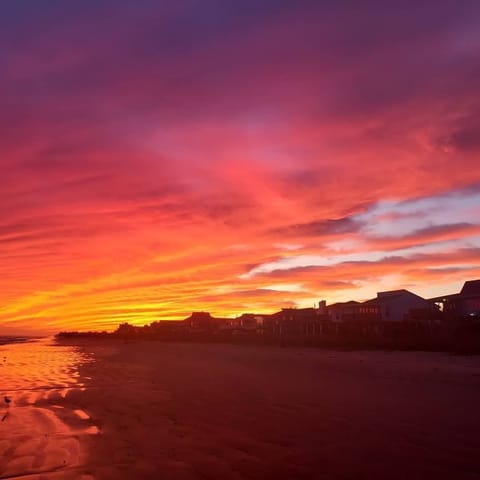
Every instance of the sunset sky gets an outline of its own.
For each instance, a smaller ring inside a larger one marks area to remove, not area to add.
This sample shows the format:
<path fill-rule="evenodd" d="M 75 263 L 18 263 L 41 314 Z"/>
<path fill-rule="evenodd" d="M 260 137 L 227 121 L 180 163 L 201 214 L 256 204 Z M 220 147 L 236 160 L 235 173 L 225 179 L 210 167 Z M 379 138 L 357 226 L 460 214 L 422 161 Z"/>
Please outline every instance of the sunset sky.
<path fill-rule="evenodd" d="M 292 0 L 81 0 L 18 0 L 1 3 L 0 18 L 0 332 L 114 328 L 123 321 L 141 325 L 162 318 L 185 318 L 192 310 L 208 310 L 218 316 L 252 312 L 272 312 L 286 306 L 313 306 L 315 302 L 371 299 L 380 289 L 405 288 L 427 297 L 459 291 L 464 281 L 480 277 L 480 2 L 462 0 L 401 2 Z"/>

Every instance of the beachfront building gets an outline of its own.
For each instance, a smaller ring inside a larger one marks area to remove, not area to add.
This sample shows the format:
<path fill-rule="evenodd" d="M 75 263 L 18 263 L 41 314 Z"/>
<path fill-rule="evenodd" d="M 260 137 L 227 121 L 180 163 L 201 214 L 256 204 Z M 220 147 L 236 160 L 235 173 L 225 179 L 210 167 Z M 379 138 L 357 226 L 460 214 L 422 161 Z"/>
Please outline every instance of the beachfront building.
<path fill-rule="evenodd" d="M 418 329 L 436 322 L 439 314 L 433 303 L 407 290 L 396 290 L 394 291 L 379 292 L 375 298 L 362 302 L 352 301 L 335 303 L 327 307 L 332 327 L 332 332 L 340 335 L 372 338 L 376 336 L 396 334 L 402 331 L 405 334 L 414 332 Z"/>
<path fill-rule="evenodd" d="M 480 319 L 480 279 L 465 282 L 462 289 L 459 293 L 442 296 L 431 299 L 439 308 L 447 321 L 471 321 Z"/>
<path fill-rule="evenodd" d="M 386 322 L 398 322 L 412 319 L 421 316 L 421 311 L 427 315 L 435 310 L 434 303 L 404 289 L 400 290 L 378 292 L 376 298 L 363 302 L 361 305 L 365 307 L 376 307 L 378 310 L 379 319 Z"/>
<path fill-rule="evenodd" d="M 321 310 L 314 308 L 283 308 L 282 310 L 264 318 L 264 325 L 266 330 L 272 333 L 276 334 L 294 336 L 307 336 L 321 334 L 324 326 L 324 322 L 329 318 Z"/>
<path fill-rule="evenodd" d="M 346 302 L 340 302 L 330 305 L 327 307 L 329 318 L 333 323 L 358 322 L 368 322 L 380 320 L 379 308 L 378 305 L 367 305 L 363 303 L 355 301 L 350 301 Z"/>
<path fill-rule="evenodd" d="M 222 326 L 222 331 L 226 332 L 237 333 L 263 333 L 264 325 L 264 315 L 260 315 L 251 313 L 244 313 L 238 317 L 231 319 L 227 319 Z"/>
<path fill-rule="evenodd" d="M 239 327 L 240 327 L 245 330 L 250 331 L 256 331 L 257 329 L 258 322 L 257 321 L 257 315 L 250 313 L 245 313 L 236 319 L 238 322 Z"/>
<path fill-rule="evenodd" d="M 208 312 L 193 312 L 190 316 L 183 320 L 183 324 L 189 332 L 201 332 L 205 333 L 215 331 L 213 330 L 218 330 L 221 325 L 224 324 L 226 319 L 215 318 Z"/>
<path fill-rule="evenodd" d="M 332 327 L 328 329 L 330 333 L 345 335 L 366 335 L 376 330 L 380 318 L 379 307 L 376 305 L 366 305 L 363 303 L 355 301 L 350 301 L 346 302 L 340 302 L 327 306 L 328 317 Z"/>

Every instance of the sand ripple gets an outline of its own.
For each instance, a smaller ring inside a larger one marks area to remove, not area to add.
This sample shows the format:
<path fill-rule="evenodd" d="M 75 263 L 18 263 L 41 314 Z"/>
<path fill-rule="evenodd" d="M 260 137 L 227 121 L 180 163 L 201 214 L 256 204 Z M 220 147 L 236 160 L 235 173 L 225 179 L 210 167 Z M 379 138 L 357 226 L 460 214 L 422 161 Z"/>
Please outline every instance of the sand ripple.
<path fill-rule="evenodd" d="M 46 479 L 77 479 L 88 480 L 93 478 L 84 470 L 85 456 L 81 438 L 98 432 L 97 426 L 93 424 L 88 413 L 78 408 L 75 402 L 75 395 L 86 387 L 78 371 L 79 365 L 92 361 L 91 357 L 81 353 L 78 348 L 53 345 L 48 339 L 31 343 L 0 346 L 0 372 L 1 376 L 0 391 L 1 398 L 0 423 L 0 479 L 13 478 Z M 11 400 L 9 404 L 5 403 L 4 396 Z"/>

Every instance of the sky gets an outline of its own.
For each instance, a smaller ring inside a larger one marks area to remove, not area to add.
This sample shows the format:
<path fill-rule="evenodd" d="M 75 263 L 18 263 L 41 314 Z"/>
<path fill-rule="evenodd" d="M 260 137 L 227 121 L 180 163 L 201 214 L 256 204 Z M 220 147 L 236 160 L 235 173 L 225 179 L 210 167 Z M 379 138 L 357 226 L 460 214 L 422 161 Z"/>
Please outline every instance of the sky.
<path fill-rule="evenodd" d="M 1 3 L 0 26 L 0 332 L 53 332 L 63 329 L 114 329 L 121 321 L 141 325 L 163 318 L 180 319 L 199 309 L 220 316 L 233 316 L 243 312 L 273 312 L 289 306 L 310 307 L 324 298 L 329 302 L 372 299 L 377 291 L 405 288 L 426 297 L 458 292 L 465 280 L 480 278 L 480 2 L 462 0 L 410 1 L 228 0 L 81 0 L 17 0 Z"/>

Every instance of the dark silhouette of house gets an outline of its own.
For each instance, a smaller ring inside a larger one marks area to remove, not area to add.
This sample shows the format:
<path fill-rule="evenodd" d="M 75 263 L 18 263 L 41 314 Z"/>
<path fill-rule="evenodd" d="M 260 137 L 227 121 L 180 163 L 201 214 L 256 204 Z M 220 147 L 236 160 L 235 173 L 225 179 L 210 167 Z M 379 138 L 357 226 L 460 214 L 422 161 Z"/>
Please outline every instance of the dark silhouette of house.
<path fill-rule="evenodd" d="M 347 301 L 349 302 L 340 302 L 330 305 L 327 307 L 330 320 L 333 322 L 359 322 L 376 321 L 380 320 L 379 305 L 367 302 Z"/>
<path fill-rule="evenodd" d="M 462 289 L 459 293 L 441 296 L 430 299 L 430 300 L 438 305 L 447 321 L 455 322 L 464 321 L 468 322 L 475 321 L 480 319 L 480 279 L 465 282 Z"/>
<path fill-rule="evenodd" d="M 249 313 L 245 313 L 236 319 L 238 326 L 245 329 L 251 329 L 255 330 L 257 326 L 257 319 L 255 314 Z"/>
<path fill-rule="evenodd" d="M 374 338 L 380 336 L 389 336 L 401 333 L 405 335 L 409 333 L 416 334 L 419 324 L 429 324 L 438 312 L 433 303 L 411 292 L 403 290 L 379 292 L 375 298 L 362 302 L 352 301 L 335 303 L 327 307 L 331 324 L 329 331 L 341 336 L 352 338 Z"/>
<path fill-rule="evenodd" d="M 270 332 L 276 334 L 293 336 L 310 335 L 315 335 L 322 332 L 323 324 L 328 318 L 326 314 L 321 310 L 314 308 L 285 308 L 280 311 L 268 316 L 265 320 L 266 329 Z"/>
<path fill-rule="evenodd" d="M 237 326 L 245 330 L 254 331 L 263 326 L 263 315 L 256 314 L 250 313 L 245 313 L 235 319 Z"/>
<path fill-rule="evenodd" d="M 249 313 L 245 313 L 233 319 L 227 318 L 223 319 L 220 328 L 223 333 L 238 334 L 255 334 L 264 333 L 265 327 L 265 319 L 268 315 Z"/>
<path fill-rule="evenodd" d="M 379 320 L 386 321 L 395 321 L 395 322 L 407 320 L 414 314 L 418 316 L 422 311 L 426 312 L 432 312 L 435 308 L 433 302 L 404 289 L 390 291 L 378 292 L 376 298 L 363 302 L 362 306 L 369 307 L 378 307 Z"/>
<path fill-rule="evenodd" d="M 380 321 L 379 305 L 371 305 L 355 301 L 349 301 L 347 302 L 340 302 L 327 306 L 329 322 L 330 324 L 327 328 L 327 332 L 343 335 L 364 335 L 376 328 L 376 324 Z"/>
<path fill-rule="evenodd" d="M 210 312 L 193 312 L 190 316 L 183 320 L 183 323 L 188 330 L 193 331 L 209 331 L 217 329 L 219 326 L 218 320 L 211 316 Z"/>
<path fill-rule="evenodd" d="M 194 332 L 201 333 L 215 332 L 226 326 L 231 319 L 225 318 L 214 317 L 208 312 L 193 312 L 191 315 L 181 322 L 187 332 L 196 333 Z"/>
<path fill-rule="evenodd" d="M 149 333 L 153 336 L 157 336 L 161 337 L 167 335 L 177 334 L 185 330 L 185 324 L 177 320 L 162 320 L 160 321 L 156 321 L 150 324 Z"/>
<path fill-rule="evenodd" d="M 123 323 L 118 326 L 118 327 L 114 333 L 118 336 L 127 338 L 131 337 L 135 337 L 137 335 L 141 332 L 141 327 L 135 326 L 128 323 Z"/>

